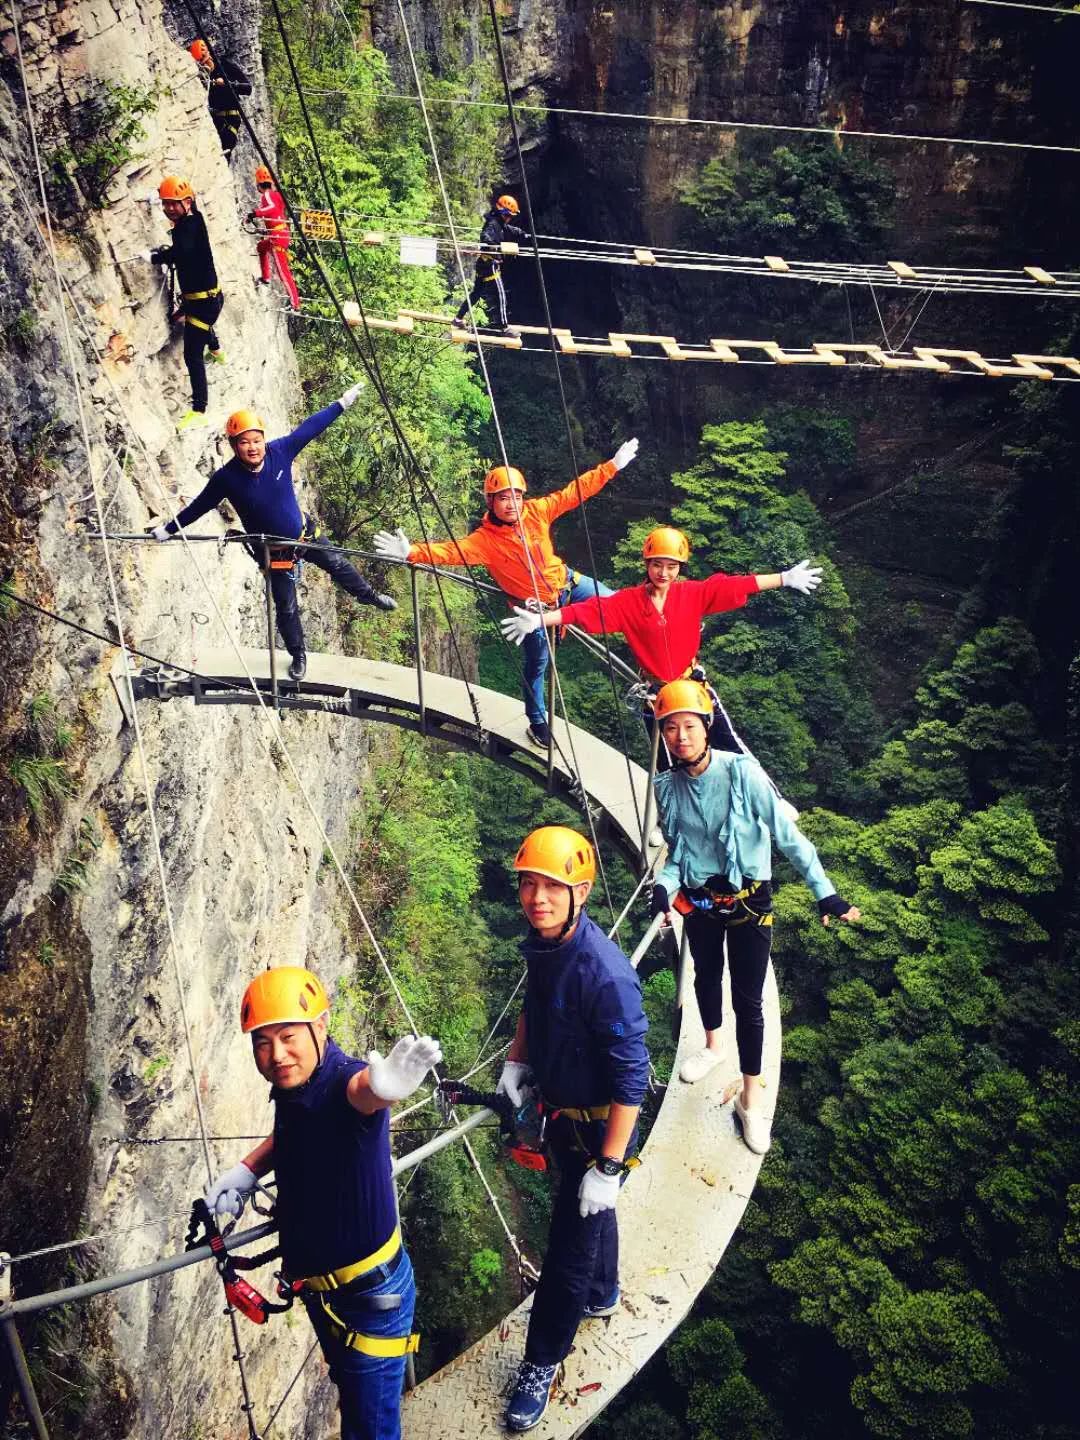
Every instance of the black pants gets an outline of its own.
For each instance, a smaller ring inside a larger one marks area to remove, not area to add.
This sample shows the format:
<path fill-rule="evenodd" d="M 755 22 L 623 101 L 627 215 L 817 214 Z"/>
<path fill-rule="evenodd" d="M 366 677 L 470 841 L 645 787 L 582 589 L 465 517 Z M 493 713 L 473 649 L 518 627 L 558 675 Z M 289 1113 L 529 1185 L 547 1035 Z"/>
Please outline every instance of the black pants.
<path fill-rule="evenodd" d="M 470 304 L 474 306 L 481 301 L 485 301 L 492 323 L 497 322 L 504 330 L 508 325 L 507 297 L 502 277 L 500 264 L 486 264 L 482 262 L 477 265 L 473 287 L 467 300 L 463 301 L 456 315 L 458 321 L 468 315 Z"/>
<path fill-rule="evenodd" d="M 298 563 L 290 570 L 270 570 L 270 581 L 275 607 L 277 627 L 287 649 L 294 657 L 305 651 L 305 643 L 298 602 L 297 583 L 301 567 Z M 328 573 L 333 581 L 362 603 L 372 603 L 378 594 L 338 549 L 317 536 L 311 543 L 312 547 L 299 552 L 300 559 L 316 566 Z"/>
<path fill-rule="evenodd" d="M 233 111 L 221 112 L 211 111 L 211 118 L 214 124 L 227 162 L 231 164 L 232 154 L 236 146 L 241 123 L 240 111 Z"/>
<path fill-rule="evenodd" d="M 744 1075 L 760 1075 L 764 1028 L 762 1000 L 763 988 L 771 951 L 772 926 L 758 923 L 758 915 L 771 915 L 771 887 L 766 882 L 746 901 L 735 904 L 732 924 L 714 912 L 697 912 L 685 918 L 686 934 L 695 967 L 695 989 L 703 1024 L 707 1030 L 719 1030 L 723 1019 L 722 986 L 724 963 L 724 942 L 726 937 L 740 1069 Z"/>
<path fill-rule="evenodd" d="M 618 1231 L 615 1209 L 582 1219 L 579 1212 L 578 1189 L 592 1155 L 599 1152 L 607 1122 L 601 1121 L 582 1124 L 557 1116 L 549 1130 L 550 1148 L 559 1168 L 559 1185 L 552 1211 L 548 1243 L 539 1282 L 534 1294 L 524 1357 L 534 1364 L 555 1365 L 568 1356 L 587 1304 L 609 1304 L 618 1285 Z"/>
<path fill-rule="evenodd" d="M 223 297 L 219 295 L 202 300 L 182 300 L 181 305 L 185 316 L 183 352 L 190 379 L 192 395 L 192 409 L 203 414 L 207 410 L 208 390 L 204 353 L 206 347 L 216 350 L 220 348 L 220 343 L 213 327 L 223 307 Z"/>
<path fill-rule="evenodd" d="M 693 677 L 704 684 L 713 701 L 713 717 L 709 727 L 708 741 L 710 748 L 736 753 L 747 753 L 746 748 L 737 735 L 716 691 L 703 677 L 705 672 L 694 672 Z M 661 737 L 657 755 L 657 773 L 663 773 L 671 768 L 671 759 L 665 743 Z M 643 721 L 651 744 L 655 721 L 651 707 L 645 707 L 642 712 Z"/>

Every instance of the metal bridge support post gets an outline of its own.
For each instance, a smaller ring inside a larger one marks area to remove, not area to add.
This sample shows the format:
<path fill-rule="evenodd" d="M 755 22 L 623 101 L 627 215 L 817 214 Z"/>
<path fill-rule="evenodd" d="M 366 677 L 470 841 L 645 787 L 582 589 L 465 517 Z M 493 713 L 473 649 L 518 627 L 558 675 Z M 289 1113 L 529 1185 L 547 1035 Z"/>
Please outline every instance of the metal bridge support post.
<path fill-rule="evenodd" d="M 654 719 L 652 730 L 651 749 L 642 823 L 641 864 L 642 874 L 647 869 L 649 861 L 649 836 L 653 827 L 654 795 L 654 783 L 657 770 L 660 735 L 660 723 Z"/>
<path fill-rule="evenodd" d="M 36 1440 L 49 1440 L 49 1434 L 37 1396 L 13 1315 L 4 1317 L 0 1310 L 0 1320 L 16 1386 L 20 1394 L 27 1419 Z M 9 1254 L 0 1253 L 0 1308 L 11 1299 L 11 1271 Z"/>
<path fill-rule="evenodd" d="M 280 710 L 276 667 L 274 607 L 271 586 L 271 571 L 270 552 L 268 544 L 264 540 L 263 547 L 264 586 L 271 685 L 273 707 L 276 712 Z"/>
<path fill-rule="evenodd" d="M 423 657 L 421 635 L 418 582 L 418 570 L 411 566 L 410 573 L 415 655 L 416 663 L 420 734 L 426 733 L 426 710 L 423 683 Z"/>

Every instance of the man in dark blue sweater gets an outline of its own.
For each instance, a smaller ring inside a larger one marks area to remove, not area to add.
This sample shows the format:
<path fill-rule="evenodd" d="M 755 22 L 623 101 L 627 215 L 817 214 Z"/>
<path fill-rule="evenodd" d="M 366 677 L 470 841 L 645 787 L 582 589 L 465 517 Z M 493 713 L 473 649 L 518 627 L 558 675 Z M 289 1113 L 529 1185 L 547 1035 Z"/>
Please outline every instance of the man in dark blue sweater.
<path fill-rule="evenodd" d="M 519 1106 L 534 1085 L 551 1119 L 546 1135 L 561 1174 L 542 1271 L 534 1296 L 523 1362 L 504 1419 L 511 1432 L 532 1429 L 544 1415 L 559 1365 L 570 1350 L 581 1319 L 612 1314 L 619 1303 L 617 1201 L 635 1143 L 637 1118 L 648 1080 L 649 1062 L 644 1040 L 647 1029 L 638 977 L 625 956 L 582 909 L 595 879 L 595 854 L 587 839 L 563 826 L 544 826 L 529 834 L 513 862 L 519 877 L 519 899 L 532 931 L 522 946 L 528 968 L 524 1008 L 497 1088 Z"/>
<path fill-rule="evenodd" d="M 254 1062 L 269 1084 L 275 1109 L 273 1131 L 241 1161 L 218 1176 L 204 1197 L 208 1207 L 217 1217 L 238 1216 L 261 1177 L 273 1170 L 277 1184 L 275 1212 L 284 1273 L 299 1289 L 341 1399 L 341 1440 L 400 1440 L 400 1401 L 407 1355 L 416 1349 L 418 1337 L 411 1333 L 416 1292 L 410 1260 L 401 1240 L 393 1182 L 388 1107 L 412 1093 L 442 1057 L 438 1043 L 427 1036 L 401 1038 L 385 1058 L 373 1050 L 366 1061 L 346 1055 L 327 1034 L 328 998 L 319 978 L 303 968 L 282 965 L 259 973 L 247 988 L 241 1006 L 241 1030 L 251 1036 Z"/>
<path fill-rule="evenodd" d="M 387 611 L 397 608 L 393 597 L 375 591 L 339 550 L 321 537 L 312 516 L 300 512 L 292 475 L 292 462 L 302 449 L 338 419 L 355 401 L 365 382 L 359 381 L 328 407 L 305 419 L 290 435 L 266 442 L 264 421 L 252 410 L 240 410 L 230 416 L 225 429 L 235 457 L 214 473 L 204 489 L 172 521 L 151 529 L 154 539 L 165 541 L 227 499 L 248 532 L 282 541 L 303 540 L 303 550 L 287 544 L 269 545 L 270 579 L 279 631 L 292 659 L 288 675 L 299 682 L 306 672 L 306 650 L 297 597 L 298 560 L 306 560 L 327 572 L 333 581 L 361 602 Z"/>

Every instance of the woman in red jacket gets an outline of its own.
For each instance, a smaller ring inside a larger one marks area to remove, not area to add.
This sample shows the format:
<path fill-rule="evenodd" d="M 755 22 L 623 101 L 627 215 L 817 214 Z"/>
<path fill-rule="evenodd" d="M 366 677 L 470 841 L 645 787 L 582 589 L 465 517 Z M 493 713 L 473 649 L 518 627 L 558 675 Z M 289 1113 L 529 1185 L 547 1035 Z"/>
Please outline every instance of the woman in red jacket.
<path fill-rule="evenodd" d="M 518 644 L 539 628 L 575 624 L 590 634 L 622 633 L 637 661 L 648 692 L 642 714 L 651 739 L 653 724 L 653 703 L 661 686 L 675 679 L 692 678 L 706 685 L 715 704 L 709 739 L 711 748 L 748 754 L 698 660 L 703 616 L 743 607 L 750 595 L 783 586 L 808 595 L 819 585 L 822 571 L 805 560 L 789 570 L 770 574 L 733 576 L 718 572 L 704 581 L 680 580 L 681 567 L 689 560 L 690 546 L 686 534 L 672 527 L 657 527 L 646 538 L 643 549 L 647 579 L 643 584 L 603 597 L 595 597 L 540 613 L 514 606 L 514 616 L 501 621 L 505 636 Z M 657 770 L 666 771 L 671 762 L 665 745 L 660 744 Z"/>
<path fill-rule="evenodd" d="M 261 165 L 255 170 L 255 178 L 260 197 L 258 205 L 248 216 L 249 221 L 262 221 L 265 232 L 258 242 L 257 248 L 261 269 L 260 283 L 266 286 L 270 284 L 272 263 L 287 292 L 294 312 L 299 312 L 301 308 L 299 293 L 289 265 L 289 250 L 291 243 L 291 233 L 285 203 L 281 194 L 273 185 L 272 177 L 268 168 Z"/>

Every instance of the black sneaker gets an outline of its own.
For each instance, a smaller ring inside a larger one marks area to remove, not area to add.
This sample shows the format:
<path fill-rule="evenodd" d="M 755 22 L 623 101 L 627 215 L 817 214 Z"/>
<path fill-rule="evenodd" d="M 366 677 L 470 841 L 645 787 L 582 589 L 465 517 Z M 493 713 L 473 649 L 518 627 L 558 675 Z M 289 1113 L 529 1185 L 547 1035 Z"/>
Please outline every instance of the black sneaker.
<path fill-rule="evenodd" d="M 550 729 L 545 721 L 530 721 L 527 730 L 527 738 L 533 745 L 546 751 L 550 745 Z"/>
<path fill-rule="evenodd" d="M 558 1369 L 557 1365 L 543 1366 L 526 1361 L 521 1362 L 516 1384 L 505 1414 L 505 1425 L 508 1430 L 519 1433 L 535 1427 L 542 1418 L 546 1410 Z"/>
<path fill-rule="evenodd" d="M 301 651 L 293 656 L 288 672 L 289 678 L 297 682 L 302 681 L 306 673 L 307 663 L 306 652 Z"/>

